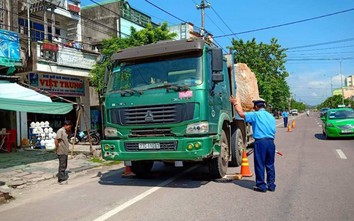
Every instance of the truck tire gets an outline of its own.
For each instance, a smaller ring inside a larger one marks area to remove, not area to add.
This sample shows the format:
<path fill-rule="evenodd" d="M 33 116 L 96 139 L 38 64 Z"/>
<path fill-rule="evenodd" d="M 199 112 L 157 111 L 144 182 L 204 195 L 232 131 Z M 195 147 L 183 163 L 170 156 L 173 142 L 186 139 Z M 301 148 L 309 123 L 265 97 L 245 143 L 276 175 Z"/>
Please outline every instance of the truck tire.
<path fill-rule="evenodd" d="M 221 144 L 220 153 L 218 157 L 210 159 L 209 162 L 209 172 L 212 179 L 218 179 L 224 177 L 226 174 L 228 165 L 229 157 L 229 144 L 228 139 L 224 130 L 223 129 L 221 136 Z"/>
<path fill-rule="evenodd" d="M 238 127 L 236 130 L 232 132 L 231 139 L 230 138 L 231 146 L 231 161 L 229 162 L 229 166 L 233 167 L 237 167 L 241 165 L 242 157 L 242 151 L 244 147 L 243 136 L 241 131 Z"/>
<path fill-rule="evenodd" d="M 132 161 L 132 164 L 131 169 L 134 174 L 138 177 L 145 177 L 150 173 L 154 163 L 154 161 Z"/>

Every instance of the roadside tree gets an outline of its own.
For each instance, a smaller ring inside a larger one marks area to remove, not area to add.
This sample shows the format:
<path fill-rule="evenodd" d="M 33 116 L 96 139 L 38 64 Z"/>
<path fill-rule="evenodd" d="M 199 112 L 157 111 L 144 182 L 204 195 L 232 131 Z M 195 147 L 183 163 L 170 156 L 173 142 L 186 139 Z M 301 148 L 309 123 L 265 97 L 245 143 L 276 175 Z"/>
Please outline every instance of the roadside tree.
<path fill-rule="evenodd" d="M 119 38 L 115 36 L 109 39 L 103 39 L 102 43 L 103 50 L 102 48 L 101 58 L 102 56 L 101 62 L 97 62 L 94 67 L 90 72 L 91 78 L 90 80 L 92 85 L 94 86 L 99 93 L 101 93 L 104 86 L 103 80 L 106 67 L 109 65 L 111 55 L 121 49 L 154 43 L 158 41 L 165 40 L 169 40 L 173 39 L 176 35 L 176 33 L 171 33 L 169 32 L 167 23 L 164 23 L 158 27 L 154 27 L 150 24 L 148 24 L 147 28 L 138 31 L 133 27 L 131 27 L 131 34 L 126 38 Z"/>
<path fill-rule="evenodd" d="M 277 39 L 273 38 L 271 39 L 270 44 L 259 43 L 259 45 L 254 38 L 250 41 L 244 42 L 242 39 L 238 40 L 232 39 L 232 45 L 230 48 L 235 51 L 234 56 L 236 63 L 246 63 L 256 75 L 258 83 L 259 91 L 261 97 L 271 104 L 274 110 L 282 110 L 288 107 L 288 99 L 290 96 L 290 90 L 286 80 L 289 75 L 285 68 L 286 58 L 285 49 L 280 46 L 277 42 Z"/>
<path fill-rule="evenodd" d="M 335 95 L 333 96 L 328 98 L 316 108 L 320 109 L 325 107 L 334 108 L 335 108 L 342 104 L 342 95 Z M 354 101 L 349 99 L 344 99 L 344 105 L 347 106 L 354 107 Z"/>

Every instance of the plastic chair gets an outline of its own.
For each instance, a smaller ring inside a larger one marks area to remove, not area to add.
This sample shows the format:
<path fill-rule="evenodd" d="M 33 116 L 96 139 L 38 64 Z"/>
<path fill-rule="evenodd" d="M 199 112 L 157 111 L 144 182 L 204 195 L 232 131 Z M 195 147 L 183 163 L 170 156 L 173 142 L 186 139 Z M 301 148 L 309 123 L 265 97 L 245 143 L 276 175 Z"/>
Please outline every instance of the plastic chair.
<path fill-rule="evenodd" d="M 5 144 L 5 146 L 7 150 L 9 153 L 14 149 L 16 153 L 16 146 L 17 148 L 16 142 L 17 134 L 17 130 L 15 129 L 11 129 L 6 131 L 7 133 L 11 133 L 6 137 Z"/>

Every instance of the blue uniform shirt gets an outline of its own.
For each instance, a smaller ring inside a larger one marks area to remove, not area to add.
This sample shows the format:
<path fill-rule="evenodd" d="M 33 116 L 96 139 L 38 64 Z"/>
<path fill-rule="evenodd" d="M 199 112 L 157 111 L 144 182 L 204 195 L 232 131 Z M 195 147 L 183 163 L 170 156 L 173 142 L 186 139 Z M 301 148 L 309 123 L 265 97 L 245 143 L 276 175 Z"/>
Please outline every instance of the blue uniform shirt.
<path fill-rule="evenodd" d="M 274 117 L 263 108 L 262 107 L 259 111 L 251 112 L 245 112 L 245 121 L 251 123 L 252 125 L 253 133 L 253 137 L 256 139 L 269 138 L 273 138 L 274 140 L 276 129 L 276 122 Z"/>
<path fill-rule="evenodd" d="M 283 111 L 282 113 L 282 117 L 288 117 L 289 114 L 287 113 L 289 112 Z"/>

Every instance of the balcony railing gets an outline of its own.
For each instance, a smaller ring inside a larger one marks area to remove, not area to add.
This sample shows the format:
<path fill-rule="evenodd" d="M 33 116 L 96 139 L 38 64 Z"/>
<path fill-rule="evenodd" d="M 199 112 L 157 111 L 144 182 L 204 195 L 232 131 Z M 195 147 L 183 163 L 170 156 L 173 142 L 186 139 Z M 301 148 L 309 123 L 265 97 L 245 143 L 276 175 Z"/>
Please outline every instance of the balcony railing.
<path fill-rule="evenodd" d="M 96 62 L 96 58 L 99 57 L 97 53 L 81 50 L 78 44 L 63 44 L 44 42 L 37 42 L 37 60 L 43 63 L 43 62 L 54 63 L 59 66 L 63 66 L 82 69 L 90 70 Z"/>

